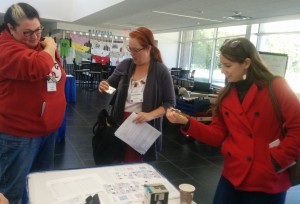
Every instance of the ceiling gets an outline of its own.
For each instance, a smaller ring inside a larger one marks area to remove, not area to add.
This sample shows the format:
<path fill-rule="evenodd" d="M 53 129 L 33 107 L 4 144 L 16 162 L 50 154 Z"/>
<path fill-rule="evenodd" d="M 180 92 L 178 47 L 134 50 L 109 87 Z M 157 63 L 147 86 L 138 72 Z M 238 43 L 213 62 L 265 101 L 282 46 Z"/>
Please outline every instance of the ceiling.
<path fill-rule="evenodd" d="M 101 0 L 96 1 L 92 0 L 83 1 L 92 8 L 92 13 L 87 13 L 79 18 L 74 18 L 60 17 L 60 19 L 50 16 L 59 16 L 63 14 L 73 16 L 75 11 L 70 5 L 72 1 L 58 1 L 57 0 L 47 1 L 44 7 L 39 1 L 33 0 L 31 1 L 26 1 L 39 10 L 44 23 L 58 21 L 92 27 L 101 28 L 123 30 L 130 30 L 140 26 L 145 26 L 151 29 L 156 33 L 195 29 L 196 28 L 204 28 L 226 26 L 250 23 L 259 23 L 282 20 L 296 19 L 300 19 L 300 0 L 207 0 L 125 0 L 100 10 Z M 253 17 L 249 20 L 241 21 L 223 18 L 226 16 L 233 16 L 235 11 L 241 14 L 239 15 Z M 67 9 L 63 12 L 58 10 L 58 5 L 61 6 L 67 2 L 69 3 L 63 8 L 70 8 L 70 10 Z M 2 16 L 6 9 L 1 9 L 4 11 L 0 16 Z M 97 1 L 97 6 L 92 5 Z M 51 13 L 45 16 L 45 12 Z M 73 0 L 78 3 L 80 0 Z"/>

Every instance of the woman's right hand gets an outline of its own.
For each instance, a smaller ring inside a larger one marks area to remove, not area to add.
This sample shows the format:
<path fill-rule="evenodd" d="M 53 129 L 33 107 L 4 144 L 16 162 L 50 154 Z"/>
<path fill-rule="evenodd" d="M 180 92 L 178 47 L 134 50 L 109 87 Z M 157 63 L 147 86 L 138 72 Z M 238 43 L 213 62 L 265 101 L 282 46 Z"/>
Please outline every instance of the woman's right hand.
<path fill-rule="evenodd" d="M 56 43 L 52 37 L 45 37 L 45 39 L 42 39 L 44 40 L 40 42 L 42 47 L 43 47 L 44 51 L 51 55 L 54 61 L 55 59 L 55 52 L 57 48 L 57 44 Z"/>
<path fill-rule="evenodd" d="M 47 48 L 51 50 L 55 51 L 57 47 L 57 45 L 53 38 L 51 37 L 45 37 L 41 42 L 41 44 L 44 49 Z"/>
<path fill-rule="evenodd" d="M 189 119 L 188 117 L 180 113 L 179 113 L 171 108 L 169 108 L 166 113 L 166 117 L 169 121 L 170 122 L 174 124 L 179 124 L 184 125 L 188 123 Z"/>
<path fill-rule="evenodd" d="M 99 92 L 102 92 L 109 89 L 109 83 L 106 81 L 101 81 L 99 84 L 98 88 Z"/>

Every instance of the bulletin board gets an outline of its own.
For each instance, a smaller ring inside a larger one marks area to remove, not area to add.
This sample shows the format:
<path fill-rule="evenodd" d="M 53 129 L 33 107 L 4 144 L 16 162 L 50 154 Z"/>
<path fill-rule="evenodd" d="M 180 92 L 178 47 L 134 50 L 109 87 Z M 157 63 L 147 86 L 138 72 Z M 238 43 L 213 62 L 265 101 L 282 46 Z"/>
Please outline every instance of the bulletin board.
<path fill-rule="evenodd" d="M 263 60 L 268 67 L 275 75 L 279 75 L 280 76 L 285 77 L 286 70 L 288 61 L 288 55 L 286 54 L 275 53 L 265 52 L 259 52 L 260 55 Z"/>

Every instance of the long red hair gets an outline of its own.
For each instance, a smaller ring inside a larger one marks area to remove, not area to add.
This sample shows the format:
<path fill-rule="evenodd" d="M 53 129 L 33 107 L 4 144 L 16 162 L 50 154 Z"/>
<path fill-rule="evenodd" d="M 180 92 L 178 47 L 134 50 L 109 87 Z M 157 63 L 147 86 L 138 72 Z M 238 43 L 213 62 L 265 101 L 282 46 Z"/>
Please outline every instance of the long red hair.
<path fill-rule="evenodd" d="M 140 27 L 135 30 L 129 33 L 129 36 L 132 38 L 137 39 L 141 46 L 145 48 L 149 46 L 151 46 L 152 47 L 150 53 L 151 59 L 152 59 L 161 63 L 163 63 L 162 60 L 161 53 L 160 55 L 160 50 L 156 47 L 154 37 L 152 31 L 145 27 Z"/>

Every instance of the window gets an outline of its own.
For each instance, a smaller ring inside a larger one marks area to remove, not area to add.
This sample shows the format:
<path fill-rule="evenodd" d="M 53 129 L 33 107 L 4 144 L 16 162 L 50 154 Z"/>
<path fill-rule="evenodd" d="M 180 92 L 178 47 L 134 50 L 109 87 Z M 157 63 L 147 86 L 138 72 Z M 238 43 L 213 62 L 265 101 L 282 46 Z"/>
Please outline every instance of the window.
<path fill-rule="evenodd" d="M 291 87 L 296 94 L 300 97 L 300 81 L 299 83 L 300 75 L 300 33 L 298 34 L 278 34 L 266 35 L 262 35 L 260 39 L 260 45 L 259 50 L 261 51 L 272 52 L 277 53 L 288 54 L 288 63 L 285 77 Z"/>
<path fill-rule="evenodd" d="M 191 51 L 190 70 L 196 70 L 194 76 L 196 81 L 207 82 L 209 82 L 210 72 L 212 60 L 213 46 L 215 31 L 215 29 L 203 29 L 199 30 L 195 30 L 193 34 L 192 44 Z"/>
<path fill-rule="evenodd" d="M 190 65 L 190 58 L 191 52 L 190 54 L 191 48 L 191 44 L 193 33 L 192 31 L 185 31 L 187 32 L 182 32 L 182 38 L 181 45 L 180 56 L 179 61 L 180 59 L 179 66 L 179 67 L 185 69 L 189 69 Z"/>
<path fill-rule="evenodd" d="M 193 31 L 183 31 L 182 34 L 181 51 L 179 64 L 184 69 L 196 70 L 195 76 L 195 80 L 207 82 L 210 82 L 214 85 L 221 86 L 225 86 L 225 77 L 221 72 L 219 47 L 223 44 L 224 40 L 240 37 L 245 37 L 248 29 L 250 29 L 250 41 L 256 46 L 259 51 L 288 54 L 288 63 L 285 77 L 292 88 L 300 99 L 300 26 L 299 28 L 300 20 L 290 20 L 292 21 L 287 21 L 259 24 L 254 24 L 249 26 L 245 25 L 207 29 L 201 29 Z"/>

